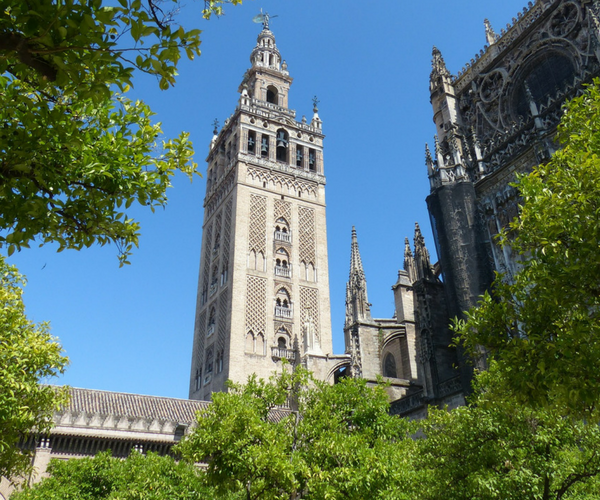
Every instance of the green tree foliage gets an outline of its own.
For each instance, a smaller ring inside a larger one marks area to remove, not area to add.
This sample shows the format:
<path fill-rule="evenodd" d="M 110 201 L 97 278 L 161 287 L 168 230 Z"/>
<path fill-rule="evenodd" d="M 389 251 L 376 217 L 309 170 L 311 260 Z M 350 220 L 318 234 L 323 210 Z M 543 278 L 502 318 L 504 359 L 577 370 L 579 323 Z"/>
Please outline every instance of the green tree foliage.
<path fill-rule="evenodd" d="M 203 485 L 203 472 L 193 465 L 183 462 L 177 463 L 173 458 L 150 453 L 143 455 L 134 452 L 125 460 L 112 457 L 105 451 L 95 457 L 66 461 L 52 460 L 49 466 L 50 477 L 35 485 L 11 496 L 15 500 L 208 500 L 215 499 L 226 500 L 234 497 L 217 497 L 212 490 Z"/>
<path fill-rule="evenodd" d="M 39 385 L 39 381 L 44 381 L 63 372 L 67 359 L 63 355 L 61 347 L 51 335 L 47 324 L 34 324 L 26 318 L 22 297 L 24 280 L 13 267 L 6 264 L 4 258 L 0 256 L 0 476 L 13 477 L 24 474 L 30 467 L 30 455 L 17 447 L 19 440 L 27 435 L 33 429 L 41 433 L 47 432 L 50 428 L 53 411 L 67 400 L 66 391 L 49 386 Z"/>
<path fill-rule="evenodd" d="M 510 394 L 505 391 L 505 384 L 493 363 L 490 371 L 480 374 L 473 399 L 470 404 L 450 411 L 430 408 L 428 418 L 421 424 L 425 439 L 420 439 L 415 457 L 422 482 L 419 499 L 426 500 L 514 499 L 524 500 L 597 499 L 600 494 L 600 428 L 595 424 L 564 416 L 564 408 L 560 406 L 533 409 L 529 406 L 518 404 Z"/>
<path fill-rule="evenodd" d="M 172 9 L 176 7 L 175 0 L 119 0 L 103 6 L 102 0 L 4 0 L 0 14 L 0 232 L 0 245 L 7 246 L 9 254 L 30 244 L 36 237 L 40 243 L 57 242 L 60 250 L 67 248 L 81 249 L 95 243 L 116 242 L 122 264 L 138 241 L 139 225 L 124 213 L 134 202 L 152 208 L 166 204 L 165 192 L 176 170 L 191 176 L 197 168 L 192 159 L 193 149 L 186 133 L 174 139 L 162 140 L 161 124 L 150 121 L 153 114 L 145 103 L 129 101 L 125 96 L 136 70 L 155 75 L 162 90 L 175 83 L 177 64 L 183 52 L 190 60 L 200 53 L 200 29 L 187 30 L 175 24 Z M 204 17 L 221 13 L 223 0 L 206 0 Z M 242 0 L 228 0 L 237 5 Z"/>
<path fill-rule="evenodd" d="M 303 368 L 273 378 L 268 382 L 252 376 L 246 385 L 231 384 L 229 392 L 213 394 L 213 404 L 198 416 L 198 427 L 179 447 L 184 458 L 208 463 L 207 480 L 221 492 L 243 492 L 246 499 L 321 499 L 414 498 L 405 493 L 409 486 L 411 450 L 415 443 L 408 437 L 410 426 L 406 421 L 388 414 L 389 406 L 387 395 L 382 387 L 369 388 L 364 380 L 348 379 L 334 386 L 314 380 Z M 286 411 L 278 408 L 291 401 L 295 411 Z"/>
<path fill-rule="evenodd" d="M 510 283 L 498 276 L 492 295 L 486 293 L 477 308 L 470 311 L 466 322 L 459 323 L 457 329 L 467 347 L 475 354 L 482 345 L 497 362 L 508 384 L 523 401 L 544 405 L 558 400 L 580 415 L 598 408 L 600 389 L 598 362 L 600 358 L 600 149 L 600 81 L 596 80 L 585 93 L 568 104 L 557 134 L 562 147 L 548 163 L 538 166 L 530 175 L 521 177 L 517 185 L 523 198 L 521 216 L 511 224 L 511 231 L 502 237 L 501 243 L 509 246 L 522 257 L 522 268 Z"/>

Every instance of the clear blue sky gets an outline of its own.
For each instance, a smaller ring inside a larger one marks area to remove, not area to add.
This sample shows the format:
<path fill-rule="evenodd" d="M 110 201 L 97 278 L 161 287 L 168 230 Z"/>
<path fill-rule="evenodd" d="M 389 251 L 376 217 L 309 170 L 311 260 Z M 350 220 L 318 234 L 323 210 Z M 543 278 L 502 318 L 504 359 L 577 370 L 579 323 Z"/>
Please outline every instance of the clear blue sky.
<path fill-rule="evenodd" d="M 196 159 L 202 172 L 215 117 L 222 123 L 235 110 L 238 89 L 261 26 L 250 21 L 262 8 L 272 15 L 271 27 L 294 82 L 290 94 L 290 107 L 311 119 L 313 95 L 317 95 L 324 132 L 329 261 L 334 351 L 342 354 L 345 288 L 349 267 L 351 226 L 356 226 L 374 317 L 391 317 L 394 308 L 391 288 L 403 263 L 404 236 L 413 237 L 415 221 L 419 221 L 431 253 L 434 248 L 425 201 L 429 188 L 424 161 L 424 144 L 433 142 L 434 129 L 428 91 L 432 45 L 439 47 L 453 75 L 485 45 L 483 21 L 487 16 L 498 33 L 526 5 L 523 0 L 488 1 L 392 0 L 369 2 L 354 0 L 245 0 L 241 7 L 226 6 L 226 16 L 206 22 L 200 18 L 201 1 L 188 0 L 178 19 L 187 27 L 203 28 L 202 56 L 192 62 L 182 61 L 177 86 L 162 92 L 152 79 L 138 75 L 132 96 L 150 103 L 168 138 L 183 130 L 190 133 L 196 149 Z M 193 184 L 179 176 L 170 191 L 168 207 L 153 214 L 140 208 L 129 212 L 142 222 L 141 247 L 133 254 L 131 267 L 119 268 L 115 248 L 108 246 L 57 254 L 52 246 L 26 250 L 9 258 L 28 278 L 25 297 L 28 316 L 35 321 L 50 321 L 53 334 L 59 337 L 72 362 L 60 383 L 80 387 L 187 398 L 199 262 L 205 178 L 196 178 Z"/>

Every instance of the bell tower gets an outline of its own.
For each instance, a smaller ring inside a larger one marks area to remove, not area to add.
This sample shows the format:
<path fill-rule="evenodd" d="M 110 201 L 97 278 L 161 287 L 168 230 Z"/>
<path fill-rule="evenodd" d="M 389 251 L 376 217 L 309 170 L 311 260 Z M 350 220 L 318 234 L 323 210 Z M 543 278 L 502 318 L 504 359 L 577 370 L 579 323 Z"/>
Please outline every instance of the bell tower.
<path fill-rule="evenodd" d="M 325 210 L 325 186 L 322 125 L 315 98 L 312 120 L 295 121 L 295 111 L 288 108 L 288 97 L 292 80 L 269 27 L 268 15 L 263 15 L 263 28 L 250 55 L 251 67 L 247 70 L 239 87 L 240 96 L 236 109 L 219 131 L 216 126 L 207 159 L 206 189 L 200 269 L 189 394 L 191 399 L 209 399 L 212 392 L 224 390 L 227 378 L 242 383 L 253 373 L 264 378 L 281 369 L 283 359 L 315 369 L 319 359 L 328 360 L 332 352 Z"/>

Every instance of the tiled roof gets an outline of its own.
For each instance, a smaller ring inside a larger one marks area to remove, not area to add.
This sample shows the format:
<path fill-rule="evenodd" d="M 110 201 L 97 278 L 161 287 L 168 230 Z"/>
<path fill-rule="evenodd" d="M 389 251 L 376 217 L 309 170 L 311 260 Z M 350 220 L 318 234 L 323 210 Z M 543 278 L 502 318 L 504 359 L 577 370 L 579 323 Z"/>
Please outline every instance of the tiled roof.
<path fill-rule="evenodd" d="M 184 424 L 190 424 L 195 421 L 196 413 L 211 404 L 210 402 L 143 395 L 77 388 L 70 388 L 71 398 L 69 404 L 64 410 L 76 413 L 84 412 L 88 414 L 95 414 L 167 420 Z M 269 420 L 276 422 L 290 414 L 288 409 L 272 409 L 269 416 Z"/>
<path fill-rule="evenodd" d="M 207 407 L 210 403 L 205 401 L 190 400 L 122 393 L 88 389 L 70 388 L 71 398 L 69 405 L 64 410 L 69 411 L 108 415 L 168 420 L 170 421 L 189 424 L 195 421 L 195 416 L 198 411 Z"/>

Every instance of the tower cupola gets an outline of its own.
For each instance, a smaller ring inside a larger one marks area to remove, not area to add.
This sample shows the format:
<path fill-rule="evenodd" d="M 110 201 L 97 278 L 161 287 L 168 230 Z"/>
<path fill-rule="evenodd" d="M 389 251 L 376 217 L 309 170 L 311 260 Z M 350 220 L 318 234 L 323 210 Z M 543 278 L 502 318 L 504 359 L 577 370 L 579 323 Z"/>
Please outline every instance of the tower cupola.
<path fill-rule="evenodd" d="M 256 46 L 251 53 L 250 60 L 252 64 L 252 67 L 263 67 L 281 71 L 281 56 L 279 51 L 277 48 L 274 35 L 268 27 L 268 21 L 265 21 L 265 26 L 258 36 Z"/>
<path fill-rule="evenodd" d="M 269 28 L 269 14 L 261 14 L 258 18 L 263 24 L 263 28 L 257 38 L 257 43 L 250 55 L 251 66 L 246 73 L 238 90 L 244 103 L 249 103 L 251 99 L 266 103 L 268 108 L 273 109 L 273 105 L 283 108 L 288 108 L 288 94 L 292 80 L 287 69 L 287 63 L 281 59 L 281 55 L 277 47 L 274 34 Z"/>

